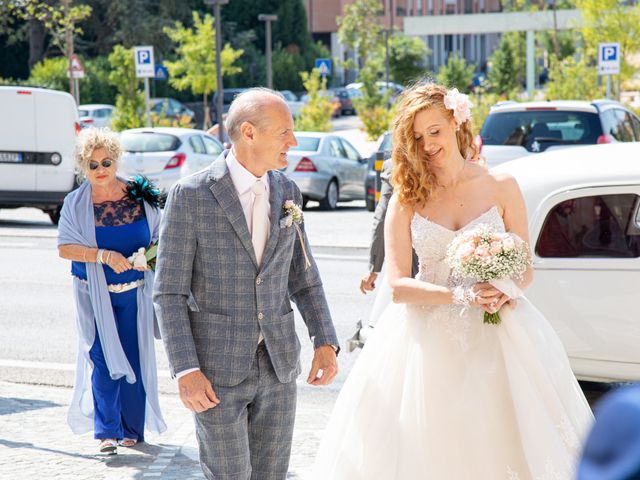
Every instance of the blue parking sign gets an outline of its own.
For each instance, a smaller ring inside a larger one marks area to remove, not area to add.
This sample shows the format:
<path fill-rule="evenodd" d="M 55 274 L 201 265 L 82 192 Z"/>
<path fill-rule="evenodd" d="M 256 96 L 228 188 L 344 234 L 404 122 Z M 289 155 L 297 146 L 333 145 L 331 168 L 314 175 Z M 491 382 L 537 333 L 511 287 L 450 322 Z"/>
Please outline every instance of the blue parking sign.
<path fill-rule="evenodd" d="M 135 46 L 134 51 L 136 77 L 140 78 L 145 77 L 151 78 L 155 77 L 155 68 L 153 50 L 153 46 Z"/>
<path fill-rule="evenodd" d="M 319 71 L 321 76 L 327 76 L 331 75 L 331 59 L 325 58 L 317 58 L 315 61 L 315 66 Z"/>
<path fill-rule="evenodd" d="M 598 50 L 598 71 L 599 75 L 605 75 L 620 74 L 620 43 L 600 43 Z"/>

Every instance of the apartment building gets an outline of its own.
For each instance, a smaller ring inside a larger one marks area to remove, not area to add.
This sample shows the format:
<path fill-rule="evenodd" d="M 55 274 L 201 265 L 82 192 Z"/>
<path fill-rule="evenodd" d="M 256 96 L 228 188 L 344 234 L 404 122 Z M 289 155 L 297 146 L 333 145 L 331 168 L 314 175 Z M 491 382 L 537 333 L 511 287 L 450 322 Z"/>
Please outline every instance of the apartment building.
<path fill-rule="evenodd" d="M 478 14 L 502 11 L 500 0 L 379 0 L 384 8 L 378 22 L 387 30 L 393 25 L 393 29 L 404 30 L 404 21 L 406 17 L 471 14 Z M 475 65 L 478 71 L 486 70 L 486 61 L 498 44 L 500 37 L 500 33 L 485 33 L 481 34 L 467 34 L 425 35 L 421 37 L 431 52 L 426 62 L 428 68 L 435 71 L 453 54 L 461 55 L 469 62 Z M 336 17 L 341 15 L 345 6 L 359 0 L 304 0 L 308 15 L 309 29 L 315 40 L 319 40 L 329 47 L 334 58 L 346 59 L 354 54 L 338 42 Z M 338 67 L 336 73 L 341 83 L 347 83 L 354 80 L 355 72 L 344 72 Z"/>

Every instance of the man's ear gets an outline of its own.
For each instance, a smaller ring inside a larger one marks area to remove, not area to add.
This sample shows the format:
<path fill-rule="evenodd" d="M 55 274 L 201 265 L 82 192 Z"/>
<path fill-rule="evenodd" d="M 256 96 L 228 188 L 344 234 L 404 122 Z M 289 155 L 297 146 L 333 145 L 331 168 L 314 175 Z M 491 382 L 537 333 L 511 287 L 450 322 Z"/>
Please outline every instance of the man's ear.
<path fill-rule="evenodd" d="M 255 136 L 256 130 L 254 125 L 246 121 L 241 124 L 240 129 L 240 133 L 242 138 L 248 143 L 253 142 Z"/>

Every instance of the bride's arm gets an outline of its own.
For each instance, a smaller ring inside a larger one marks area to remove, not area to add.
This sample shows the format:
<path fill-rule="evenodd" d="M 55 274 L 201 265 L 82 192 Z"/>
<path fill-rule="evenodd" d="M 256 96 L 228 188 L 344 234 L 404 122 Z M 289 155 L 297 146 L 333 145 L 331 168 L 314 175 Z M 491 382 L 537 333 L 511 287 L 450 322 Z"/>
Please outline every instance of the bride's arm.
<path fill-rule="evenodd" d="M 412 252 L 411 228 L 411 220 L 414 212 L 412 208 L 403 206 L 397 201 L 395 194 L 390 201 L 385 222 L 385 258 L 387 262 L 387 273 L 394 303 L 417 304 L 452 304 L 452 293 L 448 288 L 417 280 L 411 277 Z"/>
<path fill-rule="evenodd" d="M 524 200 L 517 182 L 511 175 L 501 174 L 495 177 L 499 185 L 498 191 L 501 205 L 503 209 L 503 220 L 507 231 L 516 234 L 529 245 L 528 219 Z M 521 280 L 514 280 L 517 285 L 523 290 L 530 284 L 533 279 L 533 268 L 530 266 L 525 272 Z"/>

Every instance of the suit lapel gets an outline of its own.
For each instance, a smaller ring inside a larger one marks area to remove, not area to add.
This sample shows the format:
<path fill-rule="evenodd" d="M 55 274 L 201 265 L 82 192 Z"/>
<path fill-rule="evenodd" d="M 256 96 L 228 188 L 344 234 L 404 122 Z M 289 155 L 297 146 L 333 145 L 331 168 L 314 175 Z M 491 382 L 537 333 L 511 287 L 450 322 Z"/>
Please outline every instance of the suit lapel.
<path fill-rule="evenodd" d="M 210 188 L 215 198 L 228 219 L 257 269 L 258 266 L 251 237 L 238 195 L 227 168 L 225 158 L 224 152 L 215 160 L 210 169 L 210 178 L 213 182 Z"/>
<path fill-rule="evenodd" d="M 274 252 L 277 244 L 280 232 L 280 219 L 282 211 L 282 206 L 284 202 L 282 188 L 277 175 L 271 171 L 268 173 L 269 177 L 270 196 L 269 194 L 270 212 L 270 232 L 262 259 L 262 265 L 266 265 L 270 259 Z"/>

